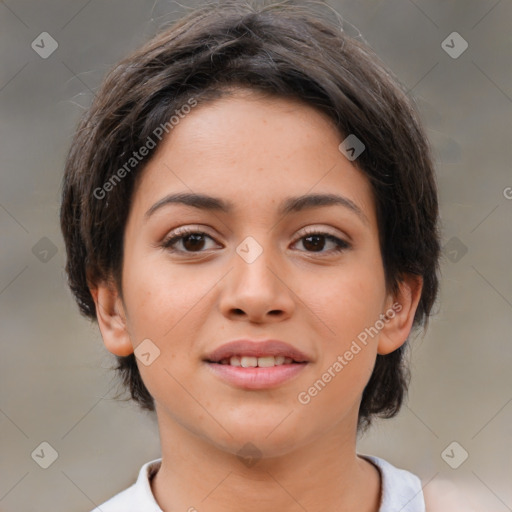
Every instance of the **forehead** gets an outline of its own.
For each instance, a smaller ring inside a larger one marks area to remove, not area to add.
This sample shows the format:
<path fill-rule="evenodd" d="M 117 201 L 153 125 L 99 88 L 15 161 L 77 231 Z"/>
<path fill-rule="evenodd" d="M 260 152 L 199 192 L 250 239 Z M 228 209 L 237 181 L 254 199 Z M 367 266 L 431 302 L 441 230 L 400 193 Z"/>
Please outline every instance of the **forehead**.
<path fill-rule="evenodd" d="M 315 194 L 341 195 L 358 208 L 372 222 L 375 216 L 371 186 L 365 175 L 343 156 L 338 147 L 343 138 L 327 115 L 299 101 L 273 97 L 267 97 L 247 91 L 241 91 L 218 100 L 197 106 L 174 126 L 140 176 L 136 187 L 135 205 L 146 211 L 170 194 L 201 194 L 223 199 L 231 215 L 250 210 L 255 214 L 270 210 L 282 212 L 290 205 L 289 198 Z"/>

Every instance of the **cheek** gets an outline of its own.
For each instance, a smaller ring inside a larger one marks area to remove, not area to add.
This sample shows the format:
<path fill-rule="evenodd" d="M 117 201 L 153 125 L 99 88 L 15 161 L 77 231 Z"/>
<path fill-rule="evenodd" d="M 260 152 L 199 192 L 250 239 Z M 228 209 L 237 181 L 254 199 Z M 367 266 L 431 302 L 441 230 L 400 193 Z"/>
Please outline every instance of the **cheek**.
<path fill-rule="evenodd" d="M 386 295 L 383 271 L 381 271 L 378 263 L 366 264 L 362 261 L 337 270 L 316 283 L 316 287 L 310 287 L 310 291 L 304 296 L 309 297 L 309 305 L 323 322 L 325 334 L 327 352 L 332 352 L 333 344 L 338 350 L 354 339 L 367 328 L 373 326 L 381 314 Z"/>
<path fill-rule="evenodd" d="M 356 418 L 362 394 L 372 372 L 375 359 L 375 352 L 368 347 L 362 347 L 359 353 L 353 355 L 353 358 L 349 361 L 343 358 L 343 353 L 339 354 L 342 358 L 341 362 L 335 358 L 319 372 L 317 376 L 309 382 L 307 386 L 297 394 L 298 411 L 311 426 L 319 422 L 324 425 L 333 426 L 343 421 L 348 417 Z"/>
<path fill-rule="evenodd" d="M 193 266 L 181 267 L 169 263 L 163 254 L 157 258 L 139 257 L 135 251 L 126 261 L 123 283 L 128 311 L 132 312 L 129 319 L 131 333 L 137 338 L 143 337 L 154 338 L 156 342 L 171 338 L 179 339 L 176 335 L 185 325 L 189 328 L 194 325 L 194 320 L 198 315 L 189 313 L 200 308 L 200 303 L 215 282 L 213 278 L 197 279 L 197 270 Z"/>
<path fill-rule="evenodd" d="M 311 422 L 316 422 L 319 417 L 329 425 L 342 420 L 345 414 L 354 413 L 353 407 L 358 407 L 360 397 L 372 373 L 377 353 L 378 332 L 375 327 L 381 313 L 382 303 L 385 289 L 374 266 L 373 271 L 367 268 L 345 273 L 339 273 L 327 282 L 324 288 L 318 287 L 312 296 L 310 304 L 326 328 L 322 330 L 327 334 L 317 337 L 321 345 L 318 362 L 314 373 L 297 396 L 297 401 L 302 411 Z"/>

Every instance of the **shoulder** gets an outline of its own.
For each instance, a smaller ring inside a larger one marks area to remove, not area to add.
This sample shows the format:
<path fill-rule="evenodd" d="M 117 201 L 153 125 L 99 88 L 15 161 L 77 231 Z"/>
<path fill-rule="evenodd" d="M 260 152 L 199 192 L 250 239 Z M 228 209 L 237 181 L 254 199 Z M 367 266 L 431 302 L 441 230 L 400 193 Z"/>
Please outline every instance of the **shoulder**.
<path fill-rule="evenodd" d="M 366 455 L 362 457 L 368 460 L 378 468 L 381 476 L 381 502 L 379 512 L 394 512 L 398 510 L 405 512 L 425 512 L 425 506 L 420 478 L 407 470 L 396 467 L 384 459 L 378 457 Z"/>
<path fill-rule="evenodd" d="M 435 478 L 434 480 L 425 484 L 423 490 L 426 508 L 426 512 L 486 512 L 486 508 L 479 505 L 479 499 L 471 489 L 467 488 L 460 483 L 456 484 L 450 481 Z"/>
<path fill-rule="evenodd" d="M 117 512 L 121 511 L 130 512 L 134 510 L 134 502 L 136 494 L 136 484 L 132 485 L 132 486 L 117 494 L 107 501 L 95 508 L 92 512 Z"/>
<path fill-rule="evenodd" d="M 489 508 L 482 500 L 482 498 L 468 483 L 460 482 L 455 483 L 451 481 L 437 477 L 431 480 L 421 480 L 418 476 L 403 469 L 399 469 L 383 459 L 371 456 L 363 456 L 372 462 L 379 468 L 382 478 L 382 502 L 379 512 L 387 512 L 399 509 L 403 512 L 488 512 Z"/>
<path fill-rule="evenodd" d="M 96 507 L 92 512 L 162 512 L 155 500 L 151 490 L 150 480 L 152 475 L 157 471 L 160 465 L 161 459 L 157 459 L 144 464 L 141 468 L 137 480 L 133 485 L 117 494 L 107 501 Z"/>

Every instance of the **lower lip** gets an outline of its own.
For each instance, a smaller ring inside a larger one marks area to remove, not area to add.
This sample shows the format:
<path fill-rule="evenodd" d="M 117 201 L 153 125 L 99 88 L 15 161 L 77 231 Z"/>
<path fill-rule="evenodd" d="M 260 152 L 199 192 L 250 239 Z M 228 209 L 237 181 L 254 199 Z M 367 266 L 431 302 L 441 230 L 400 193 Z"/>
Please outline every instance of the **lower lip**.
<path fill-rule="evenodd" d="M 271 367 L 263 368 L 258 367 L 252 368 L 246 368 L 214 363 L 206 363 L 215 374 L 234 386 L 249 390 L 265 389 L 275 387 L 293 378 L 307 366 L 307 363 L 284 364 Z"/>

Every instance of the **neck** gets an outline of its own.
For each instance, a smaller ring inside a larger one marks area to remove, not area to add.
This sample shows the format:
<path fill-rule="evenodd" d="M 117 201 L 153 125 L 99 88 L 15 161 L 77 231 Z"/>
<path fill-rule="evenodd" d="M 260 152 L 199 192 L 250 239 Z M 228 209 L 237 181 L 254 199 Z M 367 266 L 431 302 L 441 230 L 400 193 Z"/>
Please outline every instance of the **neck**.
<path fill-rule="evenodd" d="M 380 500 L 380 474 L 372 464 L 356 455 L 355 448 L 355 430 L 348 436 L 339 433 L 346 432 L 341 425 L 311 443 L 279 456 L 240 460 L 239 456 L 217 447 L 173 422 L 164 423 L 159 416 L 159 424 L 162 449 L 162 464 L 151 485 L 154 496 L 163 511 L 178 510 L 193 512 L 234 512 L 243 508 L 244 512 L 259 512 L 263 510 L 270 512 L 325 512 L 336 510 L 367 512 L 378 512 Z"/>

